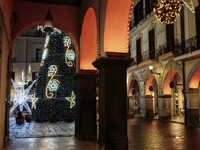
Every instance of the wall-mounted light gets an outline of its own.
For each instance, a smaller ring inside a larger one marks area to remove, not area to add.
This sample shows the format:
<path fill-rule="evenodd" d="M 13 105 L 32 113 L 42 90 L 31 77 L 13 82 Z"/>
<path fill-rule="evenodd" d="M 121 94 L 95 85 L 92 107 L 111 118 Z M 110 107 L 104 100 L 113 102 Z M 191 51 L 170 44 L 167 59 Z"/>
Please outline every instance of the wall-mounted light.
<path fill-rule="evenodd" d="M 153 71 L 153 66 L 149 66 L 150 73 L 152 74 L 156 74 L 160 75 L 160 73 L 153 72 L 152 69 Z"/>
<path fill-rule="evenodd" d="M 44 31 L 48 33 L 54 32 L 53 31 L 53 21 L 52 16 L 50 10 L 51 9 L 49 9 L 45 19 L 44 27 Z"/>

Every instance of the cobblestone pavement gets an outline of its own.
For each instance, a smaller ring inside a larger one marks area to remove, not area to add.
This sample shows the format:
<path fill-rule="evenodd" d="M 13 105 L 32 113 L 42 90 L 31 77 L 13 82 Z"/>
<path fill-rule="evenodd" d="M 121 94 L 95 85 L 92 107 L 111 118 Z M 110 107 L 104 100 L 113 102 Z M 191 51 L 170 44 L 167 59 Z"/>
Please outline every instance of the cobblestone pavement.
<path fill-rule="evenodd" d="M 50 122 L 40 123 L 36 123 L 32 121 L 31 123 L 26 123 L 26 120 L 24 124 L 16 124 L 15 119 L 10 119 L 10 123 L 9 127 L 10 133 L 10 138 L 33 138 L 50 137 L 57 137 L 61 136 L 65 137 L 74 136 L 75 133 L 74 128 L 74 122 L 70 123 L 66 122 L 48 123 Z"/>
<path fill-rule="evenodd" d="M 129 150 L 200 150 L 200 126 L 189 126 L 182 123 L 178 123 L 170 122 L 155 120 L 145 119 L 137 117 L 133 118 L 128 118 L 128 130 Z M 11 138 L 6 148 L 2 149 L 5 150 L 45 150 L 98 150 L 98 146 L 97 142 L 92 142 L 79 140 L 73 137 L 53 137 L 49 138 Z"/>
<path fill-rule="evenodd" d="M 200 150 L 200 127 L 198 126 L 189 126 L 182 123 L 177 123 L 162 121 L 156 120 L 152 120 L 140 118 L 135 117 L 134 119 L 128 119 L 128 132 L 129 146 L 129 150 L 134 150 L 138 149 L 145 150 Z"/>

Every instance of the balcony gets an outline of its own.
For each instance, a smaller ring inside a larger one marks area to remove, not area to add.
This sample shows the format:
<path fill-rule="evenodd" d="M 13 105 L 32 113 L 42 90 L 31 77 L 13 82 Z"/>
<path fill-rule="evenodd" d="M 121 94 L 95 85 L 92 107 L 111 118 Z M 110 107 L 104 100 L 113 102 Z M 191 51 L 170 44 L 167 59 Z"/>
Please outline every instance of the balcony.
<path fill-rule="evenodd" d="M 174 57 L 174 50 L 178 42 L 178 40 L 176 39 L 171 41 L 170 41 L 163 44 L 159 46 L 158 55 L 159 59 L 164 60 L 169 58 Z"/>
<path fill-rule="evenodd" d="M 180 43 L 176 45 L 174 51 L 174 55 L 176 56 L 175 60 L 177 61 L 180 60 L 184 60 L 194 58 L 200 56 L 200 35 L 196 36 L 186 40 L 185 41 Z"/>
<path fill-rule="evenodd" d="M 157 50 L 146 50 L 146 52 L 145 50 L 139 58 L 138 56 L 138 62 L 137 62 L 139 67 L 142 66 L 146 66 L 151 64 L 157 62 L 157 52 L 156 54 Z"/>

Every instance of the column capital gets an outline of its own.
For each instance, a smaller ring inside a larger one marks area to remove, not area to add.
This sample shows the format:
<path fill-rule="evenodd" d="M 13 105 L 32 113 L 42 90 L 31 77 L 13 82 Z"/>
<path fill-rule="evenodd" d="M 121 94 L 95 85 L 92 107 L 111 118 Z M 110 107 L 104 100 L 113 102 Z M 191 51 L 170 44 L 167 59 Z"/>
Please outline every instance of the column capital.
<path fill-rule="evenodd" d="M 76 73 L 73 77 L 75 78 L 73 79 L 84 78 L 84 79 L 87 78 L 98 78 L 99 74 L 95 73 L 96 74 L 82 73 Z"/>
<path fill-rule="evenodd" d="M 104 68 L 106 66 L 111 66 L 111 67 L 113 66 L 124 67 L 128 68 L 131 63 L 134 59 L 132 58 L 125 58 L 113 57 L 115 58 L 111 57 L 101 57 L 99 58 L 95 61 L 92 63 L 94 67 L 98 68 L 99 69 Z"/>

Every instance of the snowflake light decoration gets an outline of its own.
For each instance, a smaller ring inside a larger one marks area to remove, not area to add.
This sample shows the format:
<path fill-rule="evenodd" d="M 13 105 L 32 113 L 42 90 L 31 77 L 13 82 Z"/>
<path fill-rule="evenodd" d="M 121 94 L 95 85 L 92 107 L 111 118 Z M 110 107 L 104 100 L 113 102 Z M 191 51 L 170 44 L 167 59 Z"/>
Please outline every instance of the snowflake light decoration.
<path fill-rule="evenodd" d="M 71 45 L 71 39 L 67 36 L 66 35 L 63 39 L 64 46 L 66 47 Z"/>
<path fill-rule="evenodd" d="M 68 50 L 66 54 L 66 56 L 70 61 L 74 61 L 75 59 L 75 54 L 73 50 Z"/>
<path fill-rule="evenodd" d="M 29 92 L 36 81 L 36 79 L 25 91 L 24 86 L 24 80 L 22 77 L 22 80 L 20 90 L 11 78 L 11 81 L 16 91 L 16 94 L 11 94 L 11 101 L 15 102 L 14 103 L 14 104 L 10 110 L 11 113 L 18 105 L 19 107 L 21 112 L 23 111 L 23 107 L 25 107 L 27 111 L 31 114 L 32 114 L 31 111 L 31 110 L 27 102 L 32 102 L 32 95 L 29 95 Z"/>
<path fill-rule="evenodd" d="M 55 80 L 54 80 L 50 81 L 50 82 L 48 86 L 48 90 L 51 92 L 57 91 L 58 88 L 60 83 Z"/>

